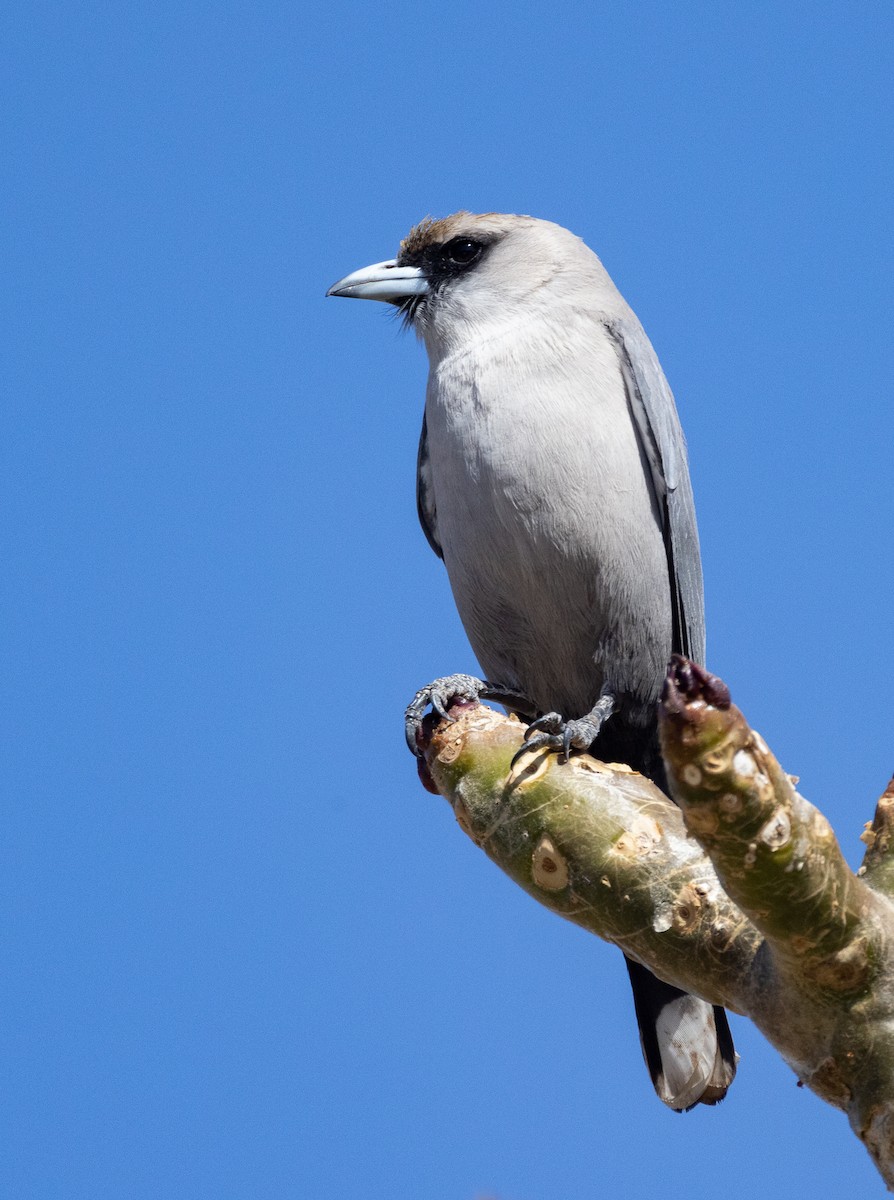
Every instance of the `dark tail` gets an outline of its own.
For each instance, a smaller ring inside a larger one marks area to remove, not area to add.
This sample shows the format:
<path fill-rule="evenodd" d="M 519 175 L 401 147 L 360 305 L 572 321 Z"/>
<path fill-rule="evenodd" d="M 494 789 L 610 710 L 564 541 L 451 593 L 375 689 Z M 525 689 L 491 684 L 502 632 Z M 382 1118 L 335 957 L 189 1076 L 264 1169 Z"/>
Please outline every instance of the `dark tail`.
<path fill-rule="evenodd" d="M 737 1059 L 725 1011 L 660 980 L 646 968 L 625 956 L 633 994 L 643 1053 L 656 1092 L 662 1101 L 676 1111 L 685 1111 L 700 1103 L 712 1105 L 723 1099 L 735 1075 Z"/>

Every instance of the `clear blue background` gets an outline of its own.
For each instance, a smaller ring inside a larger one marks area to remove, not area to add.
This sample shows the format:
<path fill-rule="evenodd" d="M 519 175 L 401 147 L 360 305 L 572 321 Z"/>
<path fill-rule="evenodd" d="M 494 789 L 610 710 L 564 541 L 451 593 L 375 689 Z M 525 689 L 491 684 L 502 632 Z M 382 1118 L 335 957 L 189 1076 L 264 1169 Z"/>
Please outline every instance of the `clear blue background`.
<path fill-rule="evenodd" d="M 426 369 L 423 351 L 377 306 L 322 299 L 326 286 L 349 270 L 389 256 L 414 221 L 460 208 L 530 212 L 570 226 L 598 251 L 651 335 L 676 393 L 690 445 L 707 581 L 709 661 L 859 862 L 859 833 L 894 765 L 892 502 L 892 7 L 886 3 L 444 5 L 335 3 L 311 12 L 287 3 L 52 4 L 27 0 L 0 16 L 5 144 L 2 392 L 4 705 L 3 1199 L 324 1197 L 533 1200 L 877 1195 L 883 1189 L 843 1117 L 809 1094 L 746 1022 L 735 1020 L 741 1074 L 724 1106 L 678 1118 L 657 1104 L 644 1073 L 620 954 L 537 908 L 460 835 L 445 804 L 421 790 L 401 736 L 401 709 L 417 686 L 441 672 L 474 668 L 443 572 L 415 523 L 414 462 Z"/>

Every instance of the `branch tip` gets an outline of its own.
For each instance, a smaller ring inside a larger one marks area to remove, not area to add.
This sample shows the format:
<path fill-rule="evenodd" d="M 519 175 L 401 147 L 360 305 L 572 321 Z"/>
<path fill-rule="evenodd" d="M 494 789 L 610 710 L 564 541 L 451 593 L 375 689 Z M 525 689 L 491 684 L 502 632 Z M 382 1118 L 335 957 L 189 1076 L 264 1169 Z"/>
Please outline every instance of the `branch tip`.
<path fill-rule="evenodd" d="M 674 654 L 670 659 L 661 698 L 666 713 L 682 714 L 686 705 L 700 700 L 719 710 L 728 710 L 732 704 L 729 688 L 720 678 L 709 673 L 701 666 L 679 654 Z"/>

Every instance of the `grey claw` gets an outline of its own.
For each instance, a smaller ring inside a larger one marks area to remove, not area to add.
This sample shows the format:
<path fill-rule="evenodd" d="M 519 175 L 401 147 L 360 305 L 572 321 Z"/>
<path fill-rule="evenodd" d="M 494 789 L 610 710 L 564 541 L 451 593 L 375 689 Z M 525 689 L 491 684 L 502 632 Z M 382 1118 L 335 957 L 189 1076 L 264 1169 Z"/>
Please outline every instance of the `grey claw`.
<path fill-rule="evenodd" d="M 452 723 L 456 720 L 447 711 L 451 697 L 443 698 L 447 694 L 437 690 L 433 690 L 430 697 L 430 703 L 432 708 L 440 718 Z"/>
<path fill-rule="evenodd" d="M 533 731 L 542 731 L 551 734 L 560 734 L 565 726 L 565 723 L 561 715 L 555 712 L 550 712 L 540 716 L 529 725 L 526 731 L 527 736 Z"/>
<path fill-rule="evenodd" d="M 526 739 L 511 760 L 510 769 L 514 768 L 519 760 L 526 754 L 545 748 L 554 749 L 562 749 L 562 737 L 548 732 L 538 732 L 532 737 Z"/>
<path fill-rule="evenodd" d="M 562 755 L 564 763 L 568 761 L 572 744 L 573 732 L 572 723 L 568 722 L 565 727 L 562 741 L 563 743 L 563 751 Z"/>
<path fill-rule="evenodd" d="M 470 702 L 477 701 L 483 692 L 487 691 L 488 685 L 481 680 L 468 675 L 458 674 L 438 679 L 418 691 L 405 711 L 405 735 L 408 747 L 417 759 L 423 755 L 419 742 L 419 736 L 425 711 L 430 706 L 438 717 L 452 722 L 454 718 L 448 712 L 451 702 L 458 699 Z"/>
<path fill-rule="evenodd" d="M 547 748 L 560 752 L 563 763 L 567 762 L 573 749 L 588 750 L 597 737 L 603 721 L 611 710 L 612 700 L 601 701 L 587 717 L 566 721 L 560 714 L 553 712 L 545 714 L 535 720 L 526 730 L 526 739 L 512 759 L 512 767 L 527 752 Z"/>

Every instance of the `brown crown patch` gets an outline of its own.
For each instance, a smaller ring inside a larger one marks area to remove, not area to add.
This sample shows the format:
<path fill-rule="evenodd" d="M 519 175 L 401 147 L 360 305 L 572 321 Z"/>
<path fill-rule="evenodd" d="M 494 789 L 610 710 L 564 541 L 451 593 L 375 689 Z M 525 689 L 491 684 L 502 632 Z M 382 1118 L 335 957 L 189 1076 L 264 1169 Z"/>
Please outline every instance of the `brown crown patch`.
<path fill-rule="evenodd" d="M 446 217 L 436 219 L 428 216 L 414 226 L 400 244 L 400 254 L 405 255 L 415 255 L 432 245 L 437 245 L 449 239 L 458 224 L 464 219 L 473 215 L 465 211 L 461 211 Z"/>
<path fill-rule="evenodd" d="M 436 219 L 428 217 L 415 226 L 401 243 L 399 255 L 408 257 L 418 254 L 431 246 L 443 243 L 458 235 L 494 237 L 506 231 L 507 227 L 519 222 L 530 222 L 530 219 L 498 213 L 475 214 L 462 210 L 447 217 Z"/>

